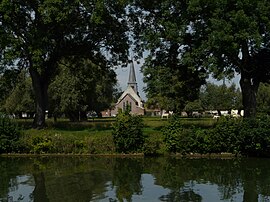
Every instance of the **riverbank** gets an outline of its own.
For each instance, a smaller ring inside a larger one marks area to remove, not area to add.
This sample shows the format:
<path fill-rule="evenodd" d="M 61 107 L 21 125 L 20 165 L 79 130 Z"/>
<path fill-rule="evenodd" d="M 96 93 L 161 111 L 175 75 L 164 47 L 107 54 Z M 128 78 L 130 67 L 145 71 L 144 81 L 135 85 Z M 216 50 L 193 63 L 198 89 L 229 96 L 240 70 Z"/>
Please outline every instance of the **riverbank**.
<path fill-rule="evenodd" d="M 65 154 L 57 153 L 59 154 L 51 153 L 36 154 L 30 153 L 26 154 L 20 153 L 11 153 L 7 154 L 0 154 L 0 157 L 16 157 L 14 158 L 20 157 L 25 158 L 29 158 L 33 157 L 34 158 L 39 157 L 43 158 L 51 157 L 55 158 L 60 157 L 58 158 L 64 157 L 68 157 L 72 158 L 77 157 L 103 157 L 108 158 L 106 157 L 113 158 L 139 158 L 150 157 L 142 153 L 138 153 L 126 154 L 122 153 L 106 154 L 88 154 L 84 153 L 78 154 L 68 153 L 70 154 Z M 178 154 L 172 154 L 166 153 L 166 154 L 155 156 L 158 157 L 163 157 L 182 158 L 195 159 L 199 158 L 216 159 L 228 159 L 242 157 L 241 155 L 237 155 L 230 153 L 222 153 L 202 154 L 197 153 L 185 154 L 185 155 L 177 153 Z"/>
<path fill-rule="evenodd" d="M 31 129 L 32 120 L 22 119 L 16 121 L 22 129 L 15 153 L 21 154 L 40 155 L 52 154 L 61 155 L 119 155 L 115 150 L 112 134 L 112 126 L 115 121 L 115 118 L 105 118 L 101 119 L 97 119 L 74 123 L 64 119 L 60 120 L 55 124 L 51 119 L 47 120 L 47 127 L 41 130 Z M 168 124 L 168 120 L 157 117 L 144 117 L 143 122 L 144 126 L 142 130 L 146 138 L 143 148 L 140 152 L 141 155 L 166 155 L 168 154 L 162 133 L 162 128 Z M 210 127 L 216 122 L 211 119 L 190 119 L 184 118 L 181 120 L 186 127 L 196 126 L 206 128 Z"/>
<path fill-rule="evenodd" d="M 20 134 L 11 139 L 6 135 L 2 136 L 0 140 L 0 153 L 35 155 L 108 155 L 111 156 L 126 155 L 151 156 L 161 156 L 170 155 L 195 157 L 228 156 L 243 156 L 270 157 L 270 118 L 266 116 L 255 119 L 236 119 L 227 117 L 217 120 L 202 118 L 200 119 L 174 118 L 170 120 L 150 117 L 143 117 L 143 123 L 142 132 L 144 136 L 143 145 L 139 150 L 128 152 L 119 152 L 116 148 L 112 132 L 115 119 L 100 119 L 90 120 L 86 122 L 71 123 L 64 119 L 54 124 L 51 120 L 47 121 L 48 127 L 41 130 L 30 129 L 31 124 L 31 120 L 16 120 L 21 129 Z M 122 133 L 122 138 L 126 140 L 125 133 Z M 132 136 L 128 137 L 132 140 Z"/>

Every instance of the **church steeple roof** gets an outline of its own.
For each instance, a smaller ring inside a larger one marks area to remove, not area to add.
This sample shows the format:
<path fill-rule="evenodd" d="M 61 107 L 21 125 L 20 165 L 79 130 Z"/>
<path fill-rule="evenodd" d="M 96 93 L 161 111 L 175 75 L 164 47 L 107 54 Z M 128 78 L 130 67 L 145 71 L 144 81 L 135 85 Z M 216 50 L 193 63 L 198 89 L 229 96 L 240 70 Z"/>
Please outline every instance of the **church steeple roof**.
<path fill-rule="evenodd" d="M 131 86 L 134 90 L 137 94 L 138 93 L 137 86 L 135 71 L 133 60 L 132 60 L 130 64 L 130 70 L 129 75 L 128 86 Z"/>

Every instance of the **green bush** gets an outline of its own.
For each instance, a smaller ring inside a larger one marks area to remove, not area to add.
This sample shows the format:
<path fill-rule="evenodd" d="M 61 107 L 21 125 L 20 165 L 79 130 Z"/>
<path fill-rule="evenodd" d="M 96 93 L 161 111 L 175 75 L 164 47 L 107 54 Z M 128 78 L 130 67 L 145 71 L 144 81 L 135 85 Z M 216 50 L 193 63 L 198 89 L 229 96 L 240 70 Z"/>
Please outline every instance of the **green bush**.
<path fill-rule="evenodd" d="M 36 136 L 38 137 L 34 137 L 32 141 L 33 150 L 31 151 L 34 153 L 40 154 L 47 153 L 51 153 L 53 149 L 53 143 L 51 138 L 46 137 L 42 137 Z"/>
<path fill-rule="evenodd" d="M 163 128 L 164 141 L 169 152 L 180 153 L 182 154 L 197 153 L 203 154 L 208 153 L 221 153 L 228 152 L 234 154 L 240 154 L 246 156 L 270 156 L 270 117 L 262 117 L 259 119 L 238 119 L 227 117 L 223 117 L 210 129 L 202 129 L 193 127 L 189 128 L 184 128 L 179 119 L 172 119 L 167 126 Z"/>
<path fill-rule="evenodd" d="M 135 152 L 140 152 L 142 148 L 145 141 L 145 137 L 142 131 L 143 127 L 143 122 L 141 117 L 134 115 L 129 114 L 128 110 L 123 112 L 120 111 L 117 116 L 116 119 L 115 123 L 113 125 L 112 135 L 115 146 L 116 152 L 128 153 Z"/>
<path fill-rule="evenodd" d="M 18 138 L 19 140 L 20 131 L 16 123 L 12 121 L 9 117 L 1 113 L 0 116 L 0 153 L 7 153 L 16 152 L 18 144 L 17 145 Z"/>
<path fill-rule="evenodd" d="M 147 137 L 144 144 L 143 151 L 144 155 L 149 156 L 157 156 L 165 153 L 165 146 L 162 138 L 159 137 L 159 135 L 152 134 L 152 135 Z"/>
<path fill-rule="evenodd" d="M 238 119 L 230 117 L 221 117 L 213 128 L 207 131 L 207 137 L 208 153 L 217 153 L 226 152 L 235 153 L 239 153 L 238 142 L 238 135 L 241 128 L 242 119 Z"/>
<path fill-rule="evenodd" d="M 241 125 L 241 131 L 240 129 L 239 134 L 237 137 L 237 141 L 239 152 L 240 154 L 248 156 L 270 156 L 270 117 L 266 116 L 259 119 L 244 119 Z"/>
<path fill-rule="evenodd" d="M 270 156 L 270 118 L 266 116 L 259 119 L 252 118 L 238 119 L 230 118 L 226 118 L 219 120 L 217 124 L 213 129 L 209 131 L 208 137 L 209 141 L 210 153 L 230 152 L 236 154 L 240 154 L 246 156 Z"/>
<path fill-rule="evenodd" d="M 183 127 L 181 123 L 181 121 L 178 117 L 174 116 L 169 120 L 169 124 L 163 128 L 164 141 L 167 149 L 167 151 L 174 153 L 180 153 L 184 154 L 192 152 L 195 152 L 192 150 L 194 150 L 196 143 L 194 140 L 194 134 L 192 130 L 193 129 L 188 129 Z"/>
<path fill-rule="evenodd" d="M 183 128 L 182 124 L 181 124 L 179 119 L 175 117 L 174 117 L 169 120 L 169 124 L 164 127 L 162 131 L 164 136 L 164 140 L 166 147 L 167 150 L 174 153 L 179 152 L 181 149 L 180 142 L 182 141 L 181 137 L 181 133 L 182 135 L 184 129 Z"/>

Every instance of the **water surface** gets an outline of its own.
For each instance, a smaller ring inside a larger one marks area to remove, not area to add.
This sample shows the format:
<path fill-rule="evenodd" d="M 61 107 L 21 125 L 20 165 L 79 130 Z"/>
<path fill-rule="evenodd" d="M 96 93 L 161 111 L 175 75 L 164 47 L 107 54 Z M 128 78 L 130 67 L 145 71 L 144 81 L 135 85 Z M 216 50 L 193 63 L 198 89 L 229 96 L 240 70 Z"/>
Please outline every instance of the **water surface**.
<path fill-rule="evenodd" d="M 223 201 L 243 201 L 247 202 L 266 201 L 270 201 L 270 159 L 258 159 L 254 158 L 234 159 L 205 159 L 157 158 L 142 158 L 144 157 L 130 158 L 86 157 L 34 157 L 30 158 L 22 157 L 0 157 L 0 202 L 11 201 L 59 202 L 110 201 L 108 202 L 129 201 L 145 201 L 149 202 L 162 201 L 181 201 L 185 202 L 200 201 L 210 202 Z"/>

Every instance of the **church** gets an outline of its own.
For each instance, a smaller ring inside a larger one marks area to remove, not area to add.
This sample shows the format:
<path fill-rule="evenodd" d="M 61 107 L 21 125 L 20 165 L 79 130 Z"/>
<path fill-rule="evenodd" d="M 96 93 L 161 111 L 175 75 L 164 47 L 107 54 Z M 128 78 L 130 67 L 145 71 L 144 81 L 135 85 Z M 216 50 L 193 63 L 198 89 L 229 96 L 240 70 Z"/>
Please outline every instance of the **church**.
<path fill-rule="evenodd" d="M 115 116 L 118 113 L 119 109 L 123 110 L 127 108 L 129 105 L 131 112 L 129 113 L 139 115 L 144 115 L 145 113 L 145 111 L 141 97 L 139 96 L 138 89 L 133 61 L 130 64 L 129 78 L 128 81 L 126 90 L 124 91 L 120 97 L 115 105 L 113 110 L 111 110 L 111 116 Z"/>

